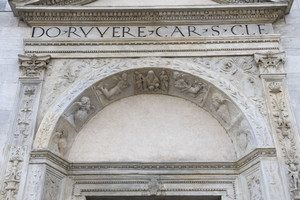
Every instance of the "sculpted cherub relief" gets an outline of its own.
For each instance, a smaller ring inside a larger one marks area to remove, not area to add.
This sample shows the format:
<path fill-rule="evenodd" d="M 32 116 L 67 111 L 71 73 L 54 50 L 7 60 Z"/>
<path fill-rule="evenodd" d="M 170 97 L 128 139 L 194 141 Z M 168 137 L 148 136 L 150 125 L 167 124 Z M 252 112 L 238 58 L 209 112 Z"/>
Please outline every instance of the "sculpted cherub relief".
<path fill-rule="evenodd" d="M 228 104 L 230 101 L 224 98 L 221 94 L 217 93 L 214 93 L 212 96 L 212 104 L 211 108 L 225 124 L 230 125 L 232 121 L 232 117 L 230 112 L 229 109 Z"/>
<path fill-rule="evenodd" d="M 65 114 L 71 121 L 70 121 L 74 126 L 78 128 L 82 126 L 86 121 L 94 108 L 95 107 L 91 106 L 90 99 L 89 97 L 84 96 L 79 100 L 81 101 L 73 103 L 69 109 Z"/>
<path fill-rule="evenodd" d="M 115 83 L 110 87 L 104 87 L 102 83 L 101 83 L 97 86 L 97 90 L 99 90 L 107 99 L 111 100 L 112 97 L 116 95 L 121 94 L 124 89 L 130 86 L 128 79 L 128 77 L 127 73 L 123 73 L 121 76 L 115 77 L 116 83 Z"/>

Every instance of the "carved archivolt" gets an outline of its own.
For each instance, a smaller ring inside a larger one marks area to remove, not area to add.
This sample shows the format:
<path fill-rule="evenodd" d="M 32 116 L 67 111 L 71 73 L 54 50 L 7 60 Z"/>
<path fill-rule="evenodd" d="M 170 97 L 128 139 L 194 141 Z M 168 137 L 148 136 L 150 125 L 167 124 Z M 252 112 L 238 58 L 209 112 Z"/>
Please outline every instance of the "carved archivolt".
<path fill-rule="evenodd" d="M 138 67 L 135 62 L 112 63 L 105 65 L 82 77 L 77 81 L 66 91 L 62 95 L 55 105 L 48 111 L 39 128 L 35 142 L 34 148 L 38 149 L 42 149 L 50 147 L 53 151 L 58 152 L 63 156 L 66 152 L 66 141 L 70 146 L 77 133 L 92 116 L 109 104 L 119 99 L 138 94 L 161 94 L 181 97 L 193 102 L 211 113 L 223 126 L 229 133 L 240 156 L 244 155 L 255 147 L 273 145 L 267 128 L 262 117 L 259 112 L 249 99 L 246 97 L 228 81 L 209 70 L 190 63 L 173 62 L 156 59 L 149 60 L 144 60 L 144 67 Z M 155 66 L 167 66 L 163 69 Z M 69 126 L 69 128 L 64 128 L 64 126 Z"/>

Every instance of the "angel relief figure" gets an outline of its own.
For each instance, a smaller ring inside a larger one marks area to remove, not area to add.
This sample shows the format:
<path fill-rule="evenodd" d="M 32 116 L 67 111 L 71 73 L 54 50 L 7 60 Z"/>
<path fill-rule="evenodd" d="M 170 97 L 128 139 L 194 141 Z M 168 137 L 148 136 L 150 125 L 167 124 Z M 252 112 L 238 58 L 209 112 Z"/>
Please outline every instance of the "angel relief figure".
<path fill-rule="evenodd" d="M 97 90 L 101 91 L 101 92 L 106 98 L 110 100 L 111 98 L 112 97 L 121 93 L 122 93 L 122 90 L 128 87 L 129 87 L 130 83 L 129 85 L 127 73 L 123 73 L 121 76 L 117 77 L 116 78 L 117 83 L 110 88 L 111 89 L 103 87 L 102 83 L 97 86 Z"/>
<path fill-rule="evenodd" d="M 79 102 L 77 102 L 73 103 L 69 109 L 65 114 L 73 125 L 77 128 L 81 127 L 86 121 L 94 108 L 94 107 L 90 105 L 90 98 L 85 96 L 83 96 Z"/>

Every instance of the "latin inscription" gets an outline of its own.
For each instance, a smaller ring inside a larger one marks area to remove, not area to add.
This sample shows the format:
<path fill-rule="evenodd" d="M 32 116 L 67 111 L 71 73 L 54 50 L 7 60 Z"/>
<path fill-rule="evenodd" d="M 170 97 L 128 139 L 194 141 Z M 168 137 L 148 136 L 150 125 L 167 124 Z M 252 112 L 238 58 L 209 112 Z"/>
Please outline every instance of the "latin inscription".
<path fill-rule="evenodd" d="M 176 26 L 112 26 L 82 27 L 78 26 L 64 27 L 33 27 L 31 37 L 34 38 L 98 38 L 108 39 L 111 38 L 113 39 L 122 38 L 186 38 L 193 37 L 216 36 L 226 35 L 230 36 L 239 35 L 256 35 L 269 34 L 273 33 L 272 24 L 236 24 L 234 25 L 198 25 Z"/>

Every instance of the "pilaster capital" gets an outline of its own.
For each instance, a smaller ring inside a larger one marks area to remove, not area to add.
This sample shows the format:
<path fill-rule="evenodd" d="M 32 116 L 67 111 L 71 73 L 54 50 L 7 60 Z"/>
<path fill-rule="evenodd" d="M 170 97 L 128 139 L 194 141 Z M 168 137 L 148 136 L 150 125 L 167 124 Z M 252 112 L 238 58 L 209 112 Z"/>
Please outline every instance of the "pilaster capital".
<path fill-rule="evenodd" d="M 40 56 L 33 54 L 31 55 L 18 55 L 19 59 L 20 68 L 22 72 L 23 73 L 19 76 L 22 78 L 33 79 L 43 78 L 42 76 L 44 71 L 47 67 L 47 65 L 50 61 L 51 56 L 50 55 Z"/>
<path fill-rule="evenodd" d="M 260 75 L 281 75 L 285 74 L 283 67 L 283 66 L 285 62 L 285 52 L 280 52 L 276 53 L 270 52 L 266 52 L 268 53 L 258 53 L 254 54 L 254 58 L 259 67 Z"/>

